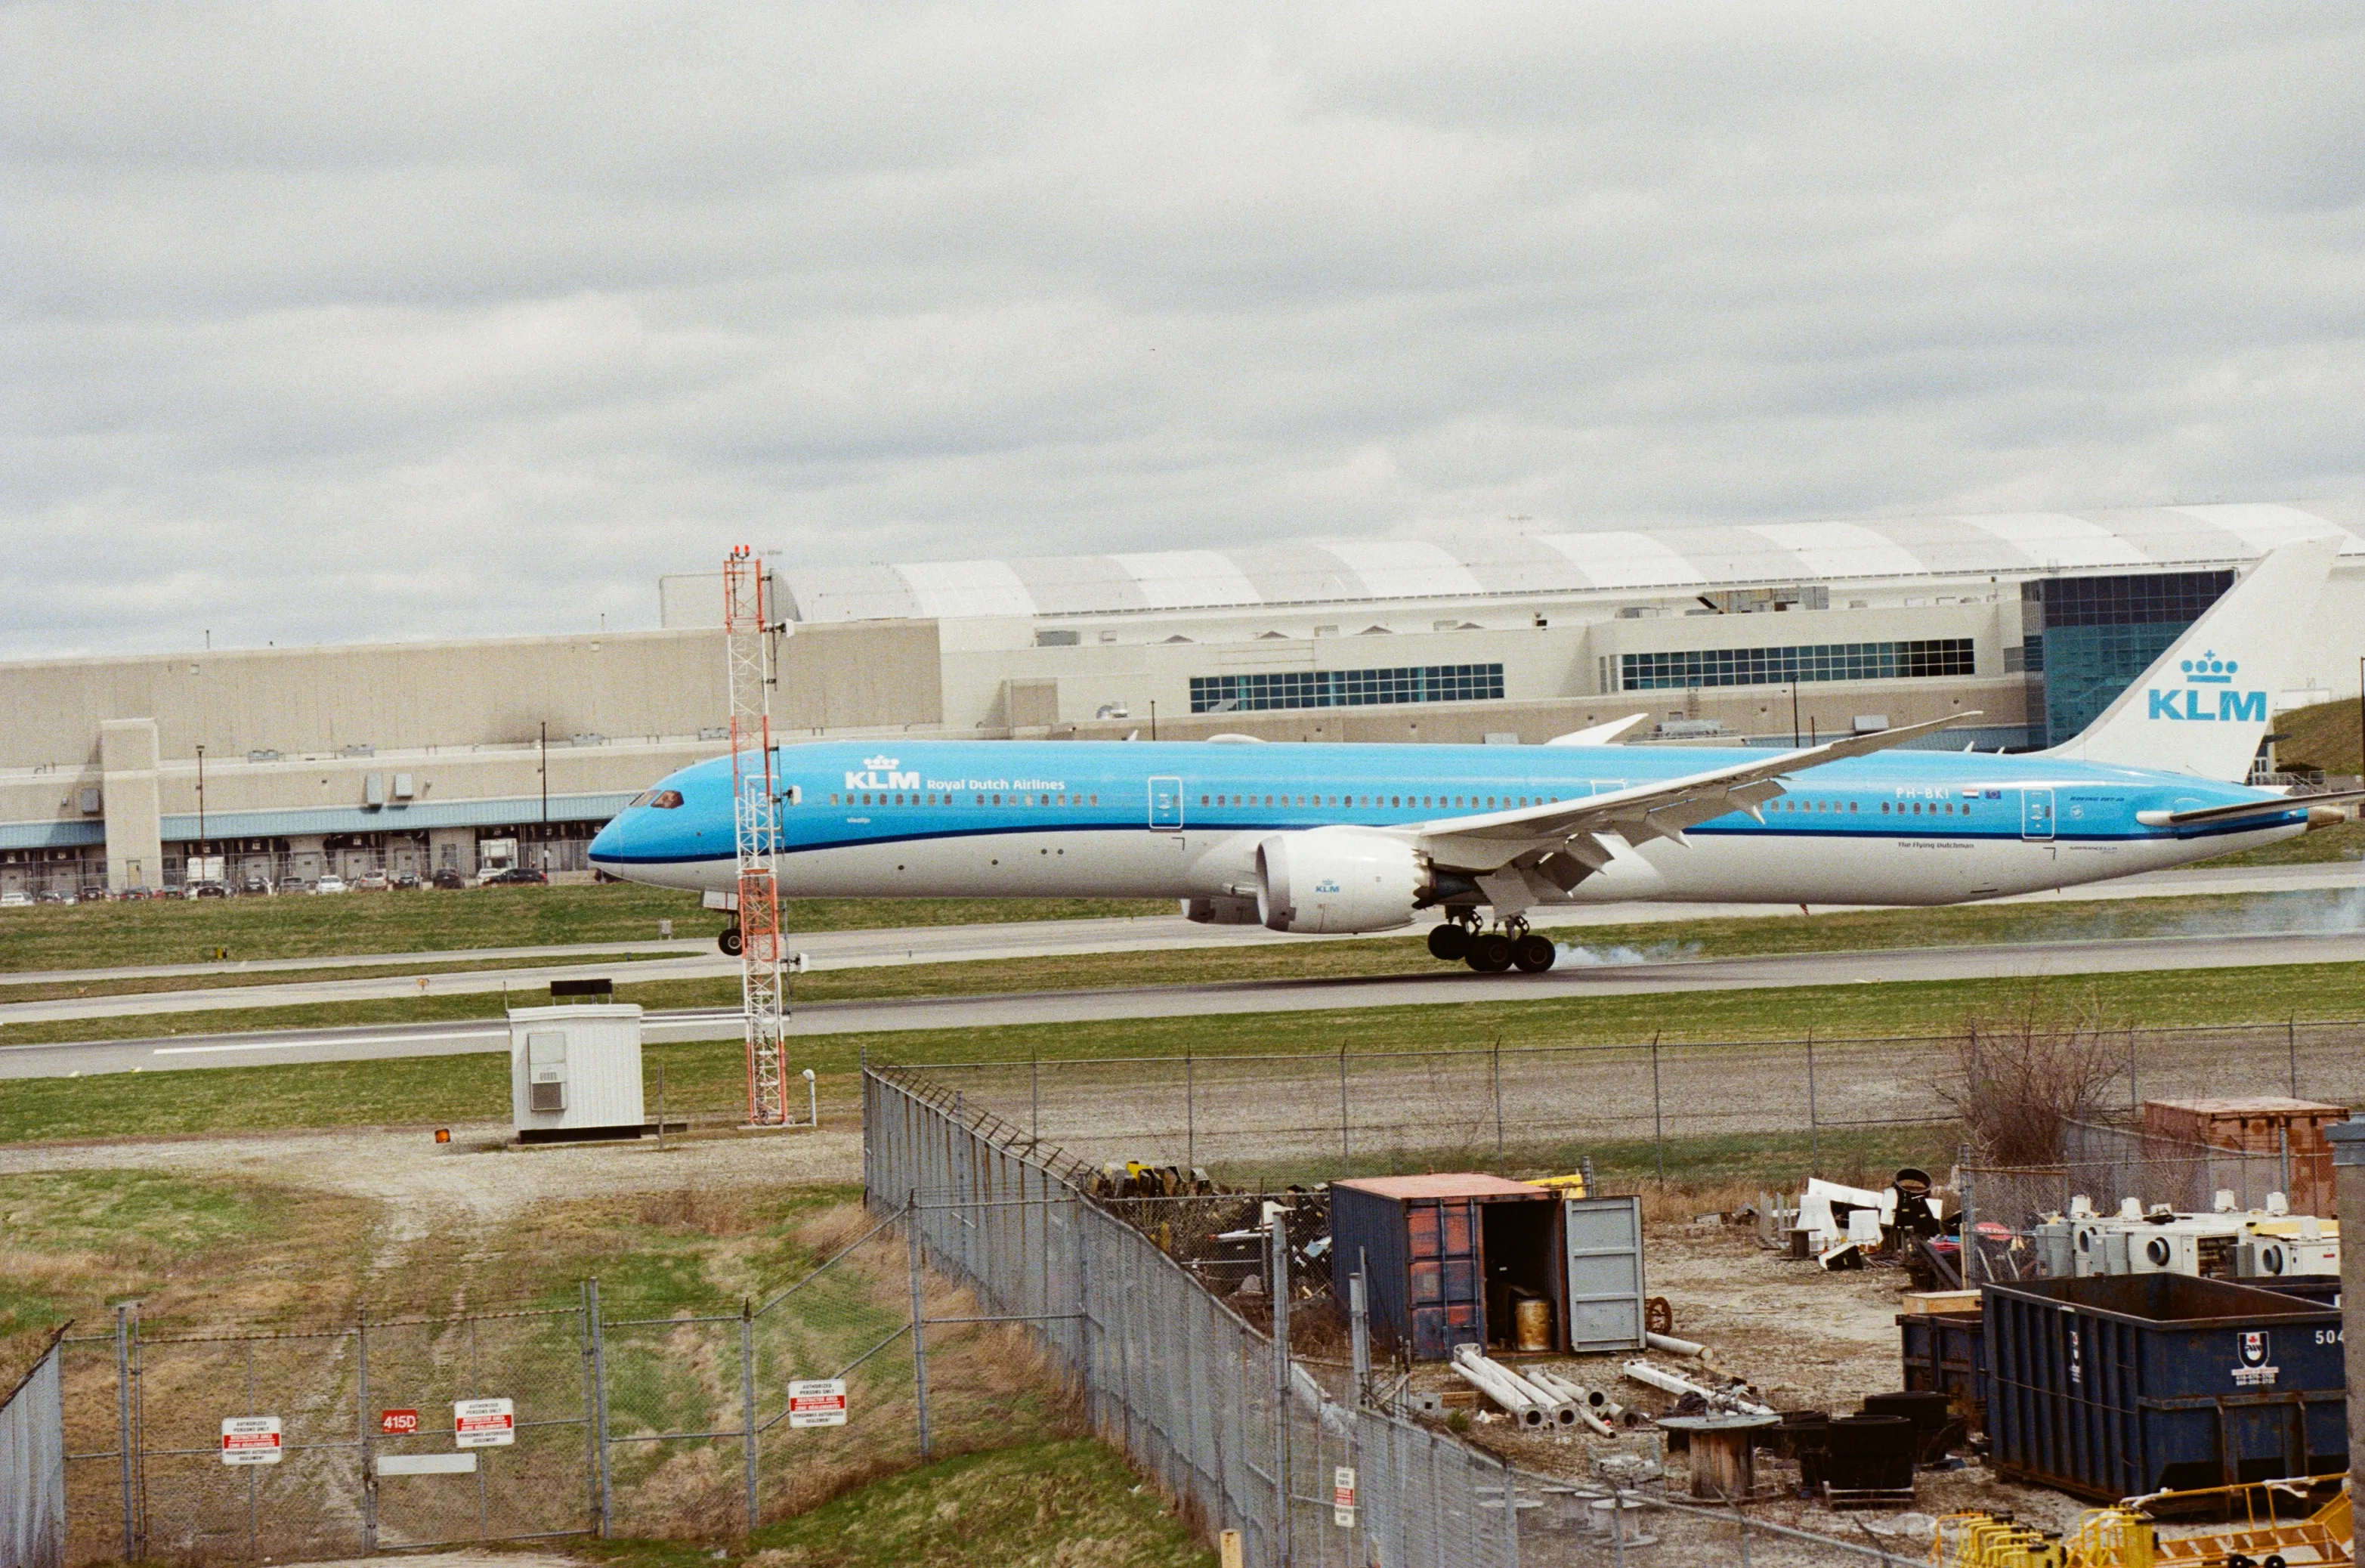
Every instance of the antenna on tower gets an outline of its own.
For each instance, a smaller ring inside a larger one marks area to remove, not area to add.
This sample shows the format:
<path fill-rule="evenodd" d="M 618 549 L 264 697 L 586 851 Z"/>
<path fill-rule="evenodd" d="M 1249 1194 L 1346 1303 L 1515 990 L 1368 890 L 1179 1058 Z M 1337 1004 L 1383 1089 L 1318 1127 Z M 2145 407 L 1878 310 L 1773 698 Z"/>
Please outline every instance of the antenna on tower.
<path fill-rule="evenodd" d="M 733 548 L 724 567 L 724 624 L 730 713 L 736 879 L 741 946 L 749 1126 L 772 1127 L 791 1126 L 784 1084 L 788 960 L 780 930 L 775 857 L 780 842 L 775 756 L 769 727 L 769 694 L 777 677 L 777 652 L 763 558 L 747 546 Z"/>

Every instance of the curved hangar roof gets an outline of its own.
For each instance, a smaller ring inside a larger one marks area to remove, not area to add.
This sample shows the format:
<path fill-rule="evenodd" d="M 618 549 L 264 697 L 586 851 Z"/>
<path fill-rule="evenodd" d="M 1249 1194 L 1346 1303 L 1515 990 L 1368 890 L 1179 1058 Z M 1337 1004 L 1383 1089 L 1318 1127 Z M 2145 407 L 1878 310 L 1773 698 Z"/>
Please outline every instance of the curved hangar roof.
<path fill-rule="evenodd" d="M 1441 542 L 1388 539 L 1086 556 L 789 568 L 779 573 L 797 620 L 810 622 L 1006 616 L 1037 618 L 1400 600 L 1593 593 L 1651 593 L 1775 583 L 2151 570 L 2247 562 L 2278 543 L 2335 528 L 2351 535 L 2342 555 L 2365 558 L 2365 540 L 2356 526 L 2321 511 L 2269 503 L 2068 512 L 1544 533 L 1473 533 Z"/>

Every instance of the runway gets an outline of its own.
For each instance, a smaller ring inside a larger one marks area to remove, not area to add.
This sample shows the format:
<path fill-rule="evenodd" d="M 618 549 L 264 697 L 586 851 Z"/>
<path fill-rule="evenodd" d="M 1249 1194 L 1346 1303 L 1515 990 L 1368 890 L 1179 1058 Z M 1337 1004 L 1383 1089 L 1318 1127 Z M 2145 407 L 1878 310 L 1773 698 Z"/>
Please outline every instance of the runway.
<path fill-rule="evenodd" d="M 846 1002 L 800 1007 L 790 1033 L 806 1036 L 920 1029 L 952 1030 L 1191 1016 L 1531 1001 L 1709 991 L 1992 979 L 2365 961 L 2365 931 L 2315 935 L 2197 936 L 1770 957 L 1564 968 L 1541 975 L 1481 976 L 1455 967 L 1411 976 L 1218 982 L 1115 990 Z M 498 1020 L 429 1025 L 350 1027 L 0 1047 L 0 1079 L 288 1062 L 333 1062 L 507 1049 L 508 1027 Z M 737 1038 L 741 1022 L 734 1010 L 651 1014 L 646 1036 L 652 1041 Z"/>
<path fill-rule="evenodd" d="M 376 954 L 347 958 L 263 960 L 245 965 L 196 964 L 0 975 L 0 984 L 96 984 L 129 979 L 240 974 L 519 959 L 515 967 L 406 975 L 361 974 L 266 985 L 230 985 L 167 991 L 0 1002 L 0 1040 L 10 1025 L 539 990 L 554 980 L 598 973 L 620 984 L 735 977 L 741 966 L 705 939 L 422 954 Z M 816 970 L 1153 951 L 1217 949 L 1327 940 L 1247 925 L 1201 925 L 1172 916 L 799 933 L 789 938 Z M 2189 868 L 1992 902 L 2002 903 L 2356 889 L 2361 884 L 2359 866 L 2336 864 L 2253 868 Z M 1796 905 L 1627 903 L 1531 911 L 1532 924 L 1579 942 L 1586 927 L 1705 919 L 1792 915 Z M 621 954 L 633 956 L 590 969 L 560 960 Z"/>

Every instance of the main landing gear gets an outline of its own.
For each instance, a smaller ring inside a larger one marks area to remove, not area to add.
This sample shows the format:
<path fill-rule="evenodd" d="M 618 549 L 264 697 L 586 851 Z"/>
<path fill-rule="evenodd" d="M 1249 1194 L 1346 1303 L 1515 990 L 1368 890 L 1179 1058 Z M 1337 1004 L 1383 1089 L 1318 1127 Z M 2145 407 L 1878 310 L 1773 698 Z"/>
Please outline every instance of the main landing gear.
<path fill-rule="evenodd" d="M 723 931 L 717 940 L 718 946 L 723 953 L 735 958 L 741 955 L 743 950 L 743 941 L 741 928 L 735 924 Z"/>
<path fill-rule="evenodd" d="M 1462 961 L 1477 973 L 1502 973 L 1515 967 L 1522 972 L 1539 973 L 1552 969 L 1556 959 L 1557 947 L 1550 939 L 1531 932 L 1523 918 L 1512 916 L 1491 930 L 1485 928 L 1474 913 L 1457 912 L 1429 932 L 1427 944 L 1433 957 L 1448 962 Z"/>

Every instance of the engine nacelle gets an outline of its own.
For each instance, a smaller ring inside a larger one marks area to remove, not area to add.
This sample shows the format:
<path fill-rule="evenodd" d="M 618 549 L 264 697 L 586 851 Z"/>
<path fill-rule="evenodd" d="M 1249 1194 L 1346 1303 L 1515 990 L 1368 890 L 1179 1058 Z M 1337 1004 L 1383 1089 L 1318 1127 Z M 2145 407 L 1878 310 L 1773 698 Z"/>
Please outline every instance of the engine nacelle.
<path fill-rule="evenodd" d="M 1260 841 L 1256 856 L 1258 913 L 1263 924 L 1273 930 L 1301 933 L 1352 933 L 1391 929 L 1409 924 L 1430 879 L 1425 861 L 1410 845 L 1388 835 L 1350 828 L 1323 828 L 1276 834 Z"/>

